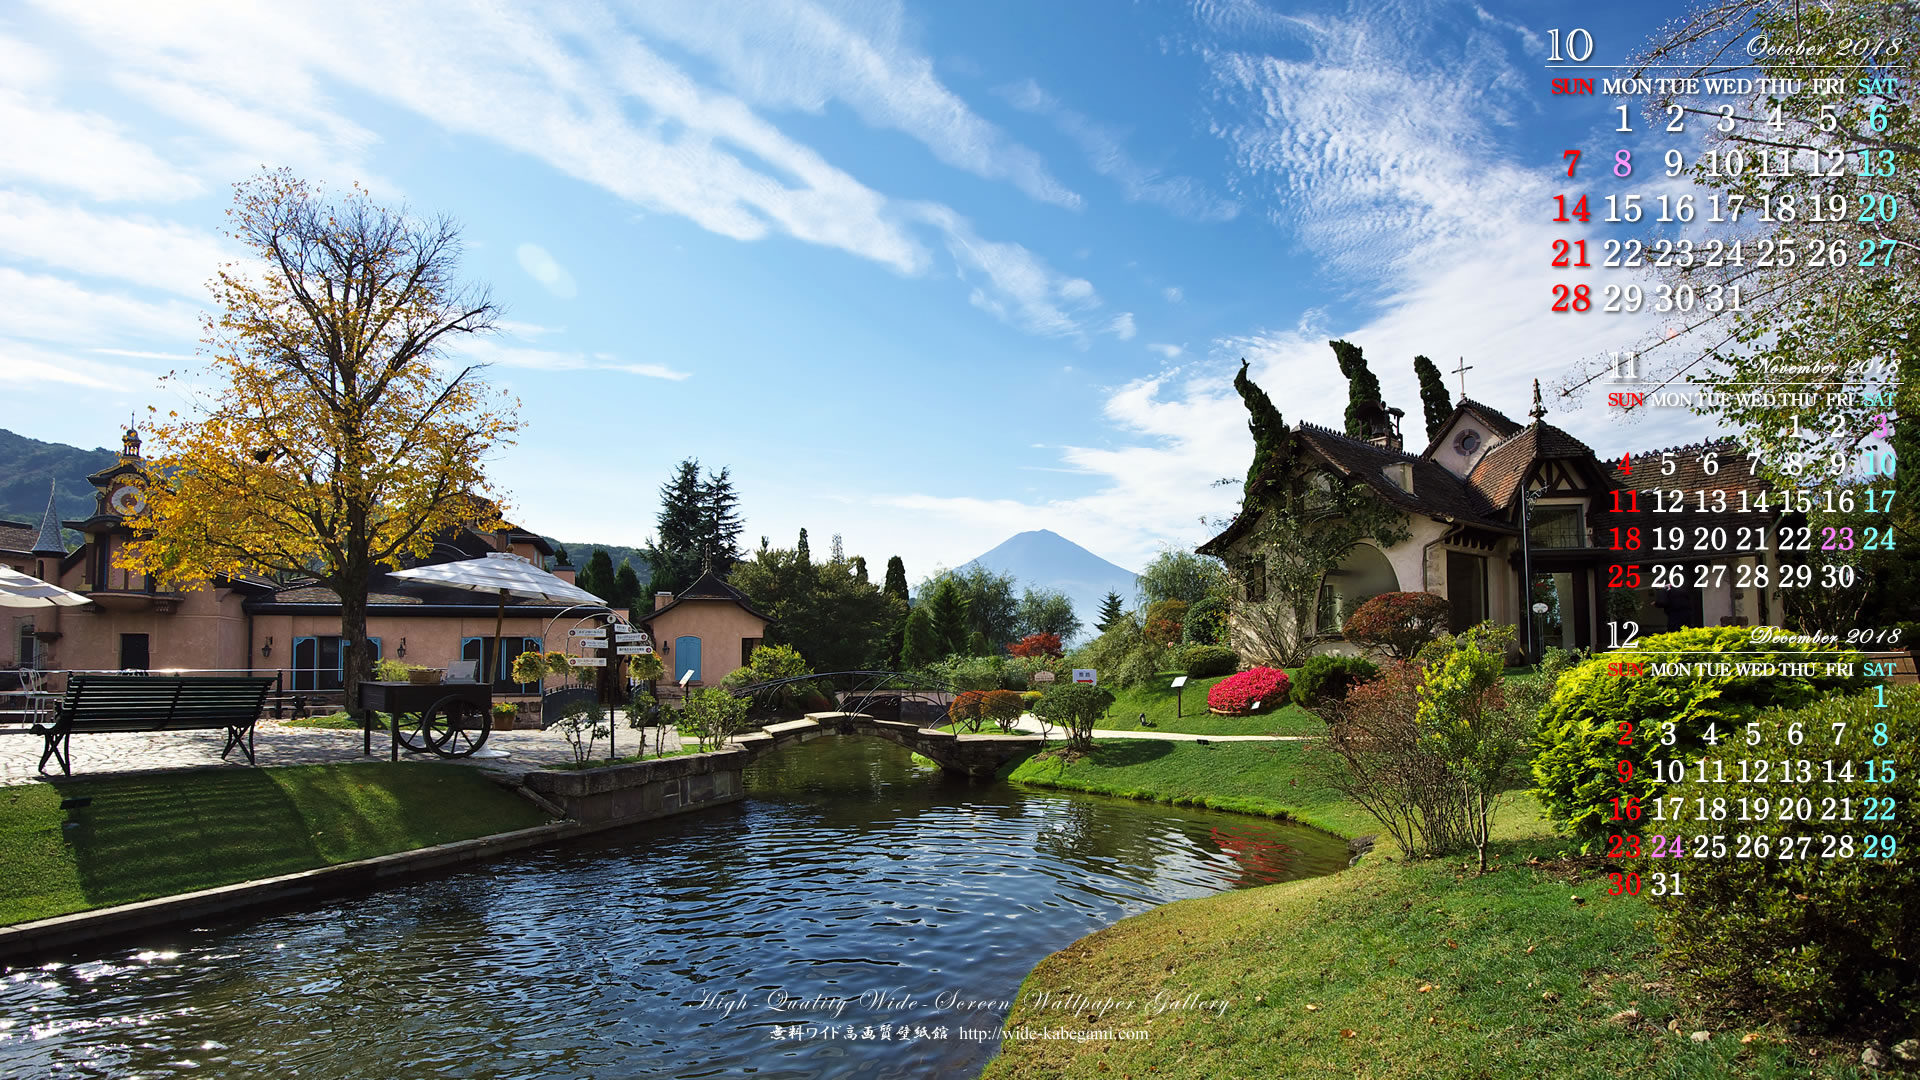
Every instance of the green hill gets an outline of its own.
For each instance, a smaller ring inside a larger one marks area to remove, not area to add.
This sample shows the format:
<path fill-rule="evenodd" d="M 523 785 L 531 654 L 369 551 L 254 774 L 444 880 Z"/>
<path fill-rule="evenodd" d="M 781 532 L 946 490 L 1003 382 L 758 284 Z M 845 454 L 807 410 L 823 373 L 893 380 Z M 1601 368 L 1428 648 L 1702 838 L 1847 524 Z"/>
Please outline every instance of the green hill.
<path fill-rule="evenodd" d="M 87 475 L 107 467 L 119 459 L 116 452 L 102 448 L 87 450 L 59 443 L 45 442 L 0 429 L 0 518 L 38 524 L 45 509 L 49 480 L 55 482 L 57 510 L 65 521 L 83 518 L 93 514 L 95 489 L 85 480 Z M 69 542 L 77 542 L 77 536 L 69 531 Z"/>

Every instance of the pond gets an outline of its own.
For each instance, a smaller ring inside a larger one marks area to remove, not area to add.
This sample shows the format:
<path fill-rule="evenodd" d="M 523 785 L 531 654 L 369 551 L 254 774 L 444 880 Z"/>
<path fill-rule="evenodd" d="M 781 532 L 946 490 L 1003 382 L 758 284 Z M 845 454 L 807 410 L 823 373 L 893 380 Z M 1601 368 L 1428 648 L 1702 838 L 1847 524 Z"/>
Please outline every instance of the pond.
<path fill-rule="evenodd" d="M 973 1076 L 993 1054 L 1007 1003 L 1037 960 L 1094 930 L 1167 901 L 1336 871 L 1346 864 L 1345 844 L 1313 830 L 1255 819 L 949 778 L 894 746 L 871 739 L 825 739 L 772 755 L 751 768 L 745 802 L 612 832 L 304 910 L 154 934 L 138 943 L 0 975 L 0 1076 L 134 1077 L 172 1076 L 573 1078 L 752 1076 L 791 1079 Z"/>

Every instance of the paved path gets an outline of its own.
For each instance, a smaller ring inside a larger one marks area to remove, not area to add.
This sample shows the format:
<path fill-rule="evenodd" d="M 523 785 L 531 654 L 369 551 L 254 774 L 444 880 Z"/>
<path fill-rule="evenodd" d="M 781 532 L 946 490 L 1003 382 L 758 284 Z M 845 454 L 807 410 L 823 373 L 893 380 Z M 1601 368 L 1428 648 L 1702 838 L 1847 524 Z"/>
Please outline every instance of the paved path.
<path fill-rule="evenodd" d="M 1306 736 L 1229 735 L 1206 735 L 1161 731 L 1096 729 L 1091 733 L 1093 738 L 1144 739 L 1170 741 L 1245 742 L 1301 741 L 1310 737 Z M 1064 738 L 1065 730 L 1043 723 L 1029 714 L 1022 717 L 1015 725 L 1018 731 L 1044 735 L 1050 738 Z"/>
<path fill-rule="evenodd" d="M 215 730 L 154 733 L 77 734 L 71 741 L 74 777 L 82 777 L 109 773 L 197 767 L 245 768 L 245 756 L 237 750 L 224 762 L 219 755 L 227 736 Z M 269 766 L 331 762 L 388 761 L 389 745 L 383 732 L 375 732 L 372 757 L 363 756 L 360 731 L 296 727 L 265 719 L 257 726 L 255 747 L 258 765 Z M 492 731 L 485 748 L 509 751 L 508 758 L 444 759 L 428 754 L 402 754 L 402 760 L 444 760 L 515 774 L 573 760 L 573 749 L 559 733 L 540 730 Z M 14 734 L 0 736 L 0 786 L 29 783 L 41 777 L 36 766 L 45 743 L 37 736 Z M 621 728 L 616 747 L 623 755 L 639 748 L 639 733 Z M 678 733 L 667 732 L 667 749 L 679 748 Z M 594 754 L 604 756 L 606 744 L 602 741 Z M 648 730 L 651 749 L 657 728 Z"/>

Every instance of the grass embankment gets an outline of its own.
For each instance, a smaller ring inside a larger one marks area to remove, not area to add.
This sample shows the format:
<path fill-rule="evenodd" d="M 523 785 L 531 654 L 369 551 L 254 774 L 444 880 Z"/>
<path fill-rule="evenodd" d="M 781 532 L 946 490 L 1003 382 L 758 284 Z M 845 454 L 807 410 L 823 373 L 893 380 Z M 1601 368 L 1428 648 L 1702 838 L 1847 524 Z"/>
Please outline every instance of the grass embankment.
<path fill-rule="evenodd" d="M 1138 739 L 1097 740 L 1092 753 L 1070 759 L 1054 753 L 1027 758 L 1007 773 L 1007 779 L 1039 786 L 1292 819 L 1347 837 L 1379 831 L 1376 821 L 1303 768 L 1303 755 L 1310 752 L 1300 742 L 1198 744 L 1194 743 Z"/>
<path fill-rule="evenodd" d="M 710 752 L 691 746 L 661 752 L 649 751 L 647 753 L 624 756 L 616 759 L 591 759 L 582 763 L 566 762 L 547 765 L 542 767 L 549 770 L 574 771 L 594 769 L 673 757 Z"/>
<path fill-rule="evenodd" d="M 0 787 L 0 925 L 20 922 L 246 881 L 544 824 L 548 819 L 526 802 L 468 767 L 435 763 L 357 763 L 237 770 L 207 770 Z M 62 811 L 61 801 L 89 797 L 87 806 Z"/>
<path fill-rule="evenodd" d="M 1079 1031 L 1148 1030 L 1151 1037 L 1139 1041 L 1008 1040 L 981 1080 L 1355 1076 L 1392 1080 L 1436 1077 L 1536 1078 L 1857 1076 L 1858 1046 L 1796 1039 L 1780 1030 L 1688 1013 L 1657 966 L 1646 904 L 1604 897 L 1604 866 L 1569 864 L 1531 797 L 1519 796 L 1497 818 L 1494 870 L 1476 877 L 1459 858 L 1405 862 L 1387 837 L 1357 867 L 1332 876 L 1180 901 L 1123 921 L 1043 960 L 1024 982 L 1007 1027 Z M 1378 822 L 1303 771 L 1300 744 L 1176 744 L 1115 741 L 1072 763 L 1037 757 L 1014 769 L 1012 778 L 1090 791 L 1261 812 L 1279 811 L 1345 836 L 1378 831 Z M 1101 1014 L 1088 1000 L 1129 1002 Z M 1190 998 L 1224 1007 L 1164 1007 Z M 1691 1041 L 1697 1030 L 1711 1031 L 1710 1042 Z"/>

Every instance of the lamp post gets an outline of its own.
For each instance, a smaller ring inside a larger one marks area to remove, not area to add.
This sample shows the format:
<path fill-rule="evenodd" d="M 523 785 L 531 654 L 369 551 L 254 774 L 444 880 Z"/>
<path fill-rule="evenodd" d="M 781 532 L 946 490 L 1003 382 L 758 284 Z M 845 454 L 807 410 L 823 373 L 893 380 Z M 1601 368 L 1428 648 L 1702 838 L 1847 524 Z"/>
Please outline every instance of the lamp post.
<path fill-rule="evenodd" d="M 1535 663 L 1539 662 L 1537 615 L 1533 608 L 1529 521 L 1533 504 L 1539 496 L 1540 491 L 1523 489 L 1523 498 L 1521 518 L 1522 601 L 1526 619 L 1526 649 L 1529 662 Z"/>

